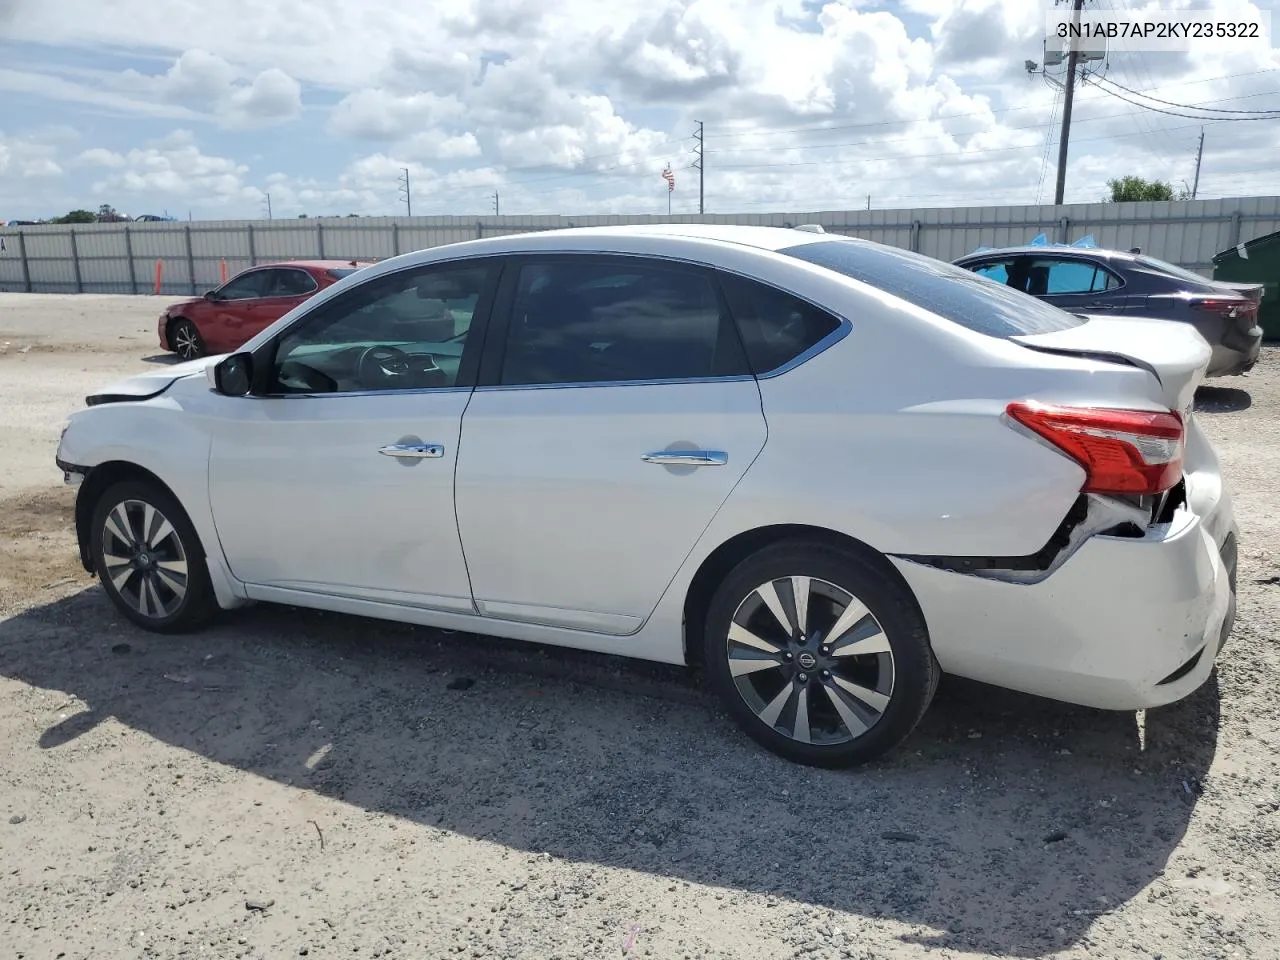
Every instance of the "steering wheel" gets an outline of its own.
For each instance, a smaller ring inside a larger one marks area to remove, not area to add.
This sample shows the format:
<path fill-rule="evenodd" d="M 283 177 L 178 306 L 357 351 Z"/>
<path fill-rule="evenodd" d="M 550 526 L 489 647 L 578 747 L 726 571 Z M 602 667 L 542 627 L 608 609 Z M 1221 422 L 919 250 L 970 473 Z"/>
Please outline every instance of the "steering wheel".
<path fill-rule="evenodd" d="M 411 368 L 411 361 L 409 355 L 397 348 L 385 345 L 376 345 L 363 350 L 357 362 L 357 379 L 366 387 L 372 388 L 409 375 Z"/>

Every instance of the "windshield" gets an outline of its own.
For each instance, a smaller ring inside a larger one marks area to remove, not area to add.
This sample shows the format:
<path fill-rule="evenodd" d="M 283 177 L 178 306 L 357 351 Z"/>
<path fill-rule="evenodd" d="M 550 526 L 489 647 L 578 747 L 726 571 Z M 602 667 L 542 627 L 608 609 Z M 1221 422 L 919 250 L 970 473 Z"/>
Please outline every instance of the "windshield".
<path fill-rule="evenodd" d="M 778 252 L 820 266 L 874 287 L 978 333 L 1006 339 L 1023 335 L 1050 333 L 1081 325 L 1087 320 L 967 270 L 919 254 L 875 244 L 845 239 L 809 243 L 783 249 Z"/>
<path fill-rule="evenodd" d="M 355 273 L 360 268 L 346 267 L 341 268 L 332 268 L 327 271 L 329 276 L 334 279 L 340 279 Z"/>
<path fill-rule="evenodd" d="M 1135 262 L 1144 267 L 1166 273 L 1173 276 L 1199 284 L 1204 284 L 1208 282 L 1207 278 L 1186 269 L 1164 261 L 1143 255 L 1135 257 Z"/>

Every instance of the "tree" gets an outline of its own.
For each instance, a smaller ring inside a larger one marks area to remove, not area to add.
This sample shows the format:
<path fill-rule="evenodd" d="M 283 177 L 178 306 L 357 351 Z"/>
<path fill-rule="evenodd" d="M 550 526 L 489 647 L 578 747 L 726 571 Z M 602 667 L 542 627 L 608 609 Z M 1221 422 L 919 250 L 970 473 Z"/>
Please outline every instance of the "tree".
<path fill-rule="evenodd" d="M 48 222 L 56 224 L 78 224 L 93 223 L 97 221 L 97 216 L 90 211 L 82 209 L 76 209 L 63 216 L 53 218 Z"/>
<path fill-rule="evenodd" d="M 1166 201 L 1177 199 L 1182 200 L 1189 199 L 1188 191 L 1184 190 L 1178 191 L 1177 196 L 1169 183 L 1157 180 L 1148 181 L 1140 177 L 1131 175 L 1118 179 L 1112 179 L 1107 182 L 1111 195 L 1103 200 L 1111 202 Z"/>

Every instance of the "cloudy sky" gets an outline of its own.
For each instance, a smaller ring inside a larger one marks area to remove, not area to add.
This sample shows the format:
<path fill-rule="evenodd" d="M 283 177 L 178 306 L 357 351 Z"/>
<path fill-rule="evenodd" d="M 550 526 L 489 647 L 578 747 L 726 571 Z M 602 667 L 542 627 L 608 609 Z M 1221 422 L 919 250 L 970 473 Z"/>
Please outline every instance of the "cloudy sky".
<path fill-rule="evenodd" d="M 396 177 L 410 169 L 414 213 L 491 214 L 496 190 L 503 213 L 665 213 L 664 165 L 676 171 L 673 211 L 697 212 L 692 132 L 705 122 L 707 212 L 844 209 L 938 206 L 1052 202 L 1062 94 L 1045 77 L 1028 75 L 1023 62 L 1042 59 L 1045 0 L 357 0 L 0 0 L 0 219 L 44 217 L 109 202 L 124 212 L 213 218 L 265 216 L 268 193 L 275 216 L 404 213 Z M 1077 95 L 1066 200 L 1100 200 L 1108 177 L 1131 174 L 1190 184 L 1200 127 L 1206 130 L 1200 197 L 1280 193 L 1280 119 L 1228 120 L 1232 111 L 1280 110 L 1280 51 L 1267 43 L 1245 46 L 1222 42 L 1184 52 L 1114 51 Z M 1280 0 L 1089 0 L 1096 12 L 1193 7 L 1231 16 L 1276 10 Z M 1119 99 L 1117 91 L 1141 91 L 1146 103 L 1191 117 L 1155 112 Z"/>

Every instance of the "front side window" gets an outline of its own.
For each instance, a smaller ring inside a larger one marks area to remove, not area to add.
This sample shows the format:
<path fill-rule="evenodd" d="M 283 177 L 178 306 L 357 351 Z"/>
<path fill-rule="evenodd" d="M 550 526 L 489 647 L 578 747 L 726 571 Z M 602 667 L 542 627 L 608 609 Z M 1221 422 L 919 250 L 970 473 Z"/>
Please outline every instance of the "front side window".
<path fill-rule="evenodd" d="M 754 280 L 728 274 L 720 276 L 722 288 L 741 335 L 752 370 L 757 376 L 770 373 L 797 359 L 838 329 L 841 322 L 830 314 L 792 295 Z"/>
<path fill-rule="evenodd" d="M 491 268 L 486 265 L 454 265 L 400 271 L 365 283 L 332 300 L 291 327 L 279 340 L 272 365 L 269 390 L 274 393 L 322 393 L 398 389 L 444 388 L 458 385 L 463 353 L 477 308 L 490 280 Z"/>
<path fill-rule="evenodd" d="M 1028 267 L 1026 291 L 1034 296 L 1079 294 L 1103 292 L 1118 285 L 1109 271 L 1097 264 L 1081 260 L 1048 258 L 1040 258 L 1032 261 Z"/>
<path fill-rule="evenodd" d="M 257 270 L 244 273 L 233 278 L 217 290 L 218 300 L 238 300 L 260 298 L 271 282 L 271 270 Z"/>
<path fill-rule="evenodd" d="M 710 273 L 629 258 L 568 258 L 522 266 L 518 275 L 500 379 L 502 385 L 572 384 L 706 378 L 749 374 L 739 338 L 720 302 Z"/>
<path fill-rule="evenodd" d="M 988 261 L 969 268 L 974 273 L 1003 285 L 1009 286 L 1020 289 L 1021 278 L 1016 267 L 1016 261 L 1013 257 L 994 261 Z"/>

